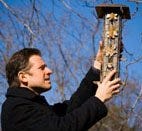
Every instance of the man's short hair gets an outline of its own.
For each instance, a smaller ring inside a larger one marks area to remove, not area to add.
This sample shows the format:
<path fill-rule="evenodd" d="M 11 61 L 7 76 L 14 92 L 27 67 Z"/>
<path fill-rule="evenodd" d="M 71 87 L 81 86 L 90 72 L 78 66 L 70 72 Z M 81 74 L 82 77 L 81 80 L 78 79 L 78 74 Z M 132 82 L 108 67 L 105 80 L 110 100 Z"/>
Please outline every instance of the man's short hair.
<path fill-rule="evenodd" d="M 30 57 L 34 55 L 37 55 L 41 56 L 41 54 L 40 50 L 39 50 L 35 48 L 25 48 L 21 50 L 14 53 L 7 64 L 6 65 L 6 75 L 9 86 L 10 87 L 18 87 L 20 86 L 20 82 L 18 76 L 19 71 L 25 71 L 30 69 L 29 62 Z"/>

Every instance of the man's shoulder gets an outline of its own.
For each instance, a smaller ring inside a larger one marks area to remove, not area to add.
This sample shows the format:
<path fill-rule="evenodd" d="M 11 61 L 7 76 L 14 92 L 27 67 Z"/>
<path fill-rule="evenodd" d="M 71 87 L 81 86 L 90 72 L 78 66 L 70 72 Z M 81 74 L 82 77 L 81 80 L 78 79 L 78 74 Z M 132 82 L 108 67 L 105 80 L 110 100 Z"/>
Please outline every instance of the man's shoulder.
<path fill-rule="evenodd" d="M 20 110 L 20 108 L 24 110 L 24 108 L 29 106 L 33 106 L 35 105 L 35 101 L 34 103 L 33 100 L 35 97 L 35 95 L 27 90 L 27 89 L 22 88 L 18 87 L 20 88 L 9 88 L 7 91 L 6 95 L 6 99 L 2 105 L 2 109 L 6 111 L 6 110 L 10 111 L 14 111 L 14 110 L 19 108 Z"/>

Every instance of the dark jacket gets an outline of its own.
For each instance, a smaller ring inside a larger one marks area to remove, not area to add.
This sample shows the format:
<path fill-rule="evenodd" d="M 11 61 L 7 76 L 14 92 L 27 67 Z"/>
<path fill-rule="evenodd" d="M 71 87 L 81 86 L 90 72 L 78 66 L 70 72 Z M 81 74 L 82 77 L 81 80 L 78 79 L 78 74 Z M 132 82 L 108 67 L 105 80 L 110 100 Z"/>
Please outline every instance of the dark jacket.
<path fill-rule="evenodd" d="M 93 84 L 93 80 L 98 79 L 98 72 L 95 70 L 94 72 L 91 68 L 86 76 L 82 81 L 79 88 L 77 90 L 72 96 L 70 100 L 65 102 L 56 104 L 52 106 L 47 103 L 44 97 L 44 96 L 34 94 L 34 93 L 26 88 L 21 87 L 17 88 L 9 88 L 6 95 L 7 99 L 6 100 L 3 104 L 2 109 L 1 119 L 2 125 L 2 131 L 85 131 L 102 118 L 106 116 L 107 112 L 107 109 L 103 102 L 101 102 L 98 98 L 94 97 L 95 92 L 97 88 L 97 85 Z M 96 78 L 94 77 L 97 76 Z"/>

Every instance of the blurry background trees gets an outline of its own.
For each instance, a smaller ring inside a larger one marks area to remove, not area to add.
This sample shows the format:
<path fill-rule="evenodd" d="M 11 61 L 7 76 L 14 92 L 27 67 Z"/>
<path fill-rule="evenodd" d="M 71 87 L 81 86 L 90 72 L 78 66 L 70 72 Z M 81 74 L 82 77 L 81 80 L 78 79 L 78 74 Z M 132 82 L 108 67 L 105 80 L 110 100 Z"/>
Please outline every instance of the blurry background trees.
<path fill-rule="evenodd" d="M 5 65 L 11 55 L 18 50 L 25 47 L 36 47 L 40 49 L 49 68 L 53 69 L 52 82 L 52 89 L 50 92 L 44 94 L 51 105 L 52 103 L 61 102 L 66 99 L 69 99 L 71 95 L 77 88 L 81 80 L 91 65 L 94 57 L 98 48 L 98 44 L 102 33 L 103 21 L 98 19 L 96 15 L 95 8 L 96 5 L 104 3 L 117 4 L 124 4 L 130 7 L 132 19 L 128 21 L 123 21 L 123 36 L 124 50 L 123 55 L 124 59 L 121 63 L 121 77 L 126 84 L 122 89 L 121 93 L 108 102 L 107 105 L 109 109 L 109 115 L 89 130 L 91 131 L 130 131 L 134 130 L 138 131 L 142 130 L 142 103 L 142 72 L 140 68 L 142 64 L 142 52 L 141 54 L 142 46 L 142 32 L 141 28 L 142 6 L 140 0 L 129 0 L 125 1 L 119 0 L 0 0 L 0 106 L 5 98 L 5 92 L 8 87 L 5 76 Z"/>

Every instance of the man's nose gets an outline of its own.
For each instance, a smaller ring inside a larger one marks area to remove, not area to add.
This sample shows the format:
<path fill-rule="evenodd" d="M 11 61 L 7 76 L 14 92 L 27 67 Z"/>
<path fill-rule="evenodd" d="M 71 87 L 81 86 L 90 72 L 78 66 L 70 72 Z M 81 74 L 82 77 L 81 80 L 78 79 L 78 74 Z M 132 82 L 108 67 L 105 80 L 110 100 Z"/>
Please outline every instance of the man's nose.
<path fill-rule="evenodd" d="M 46 70 L 48 74 L 52 74 L 53 73 L 52 70 L 47 67 L 46 66 Z"/>

